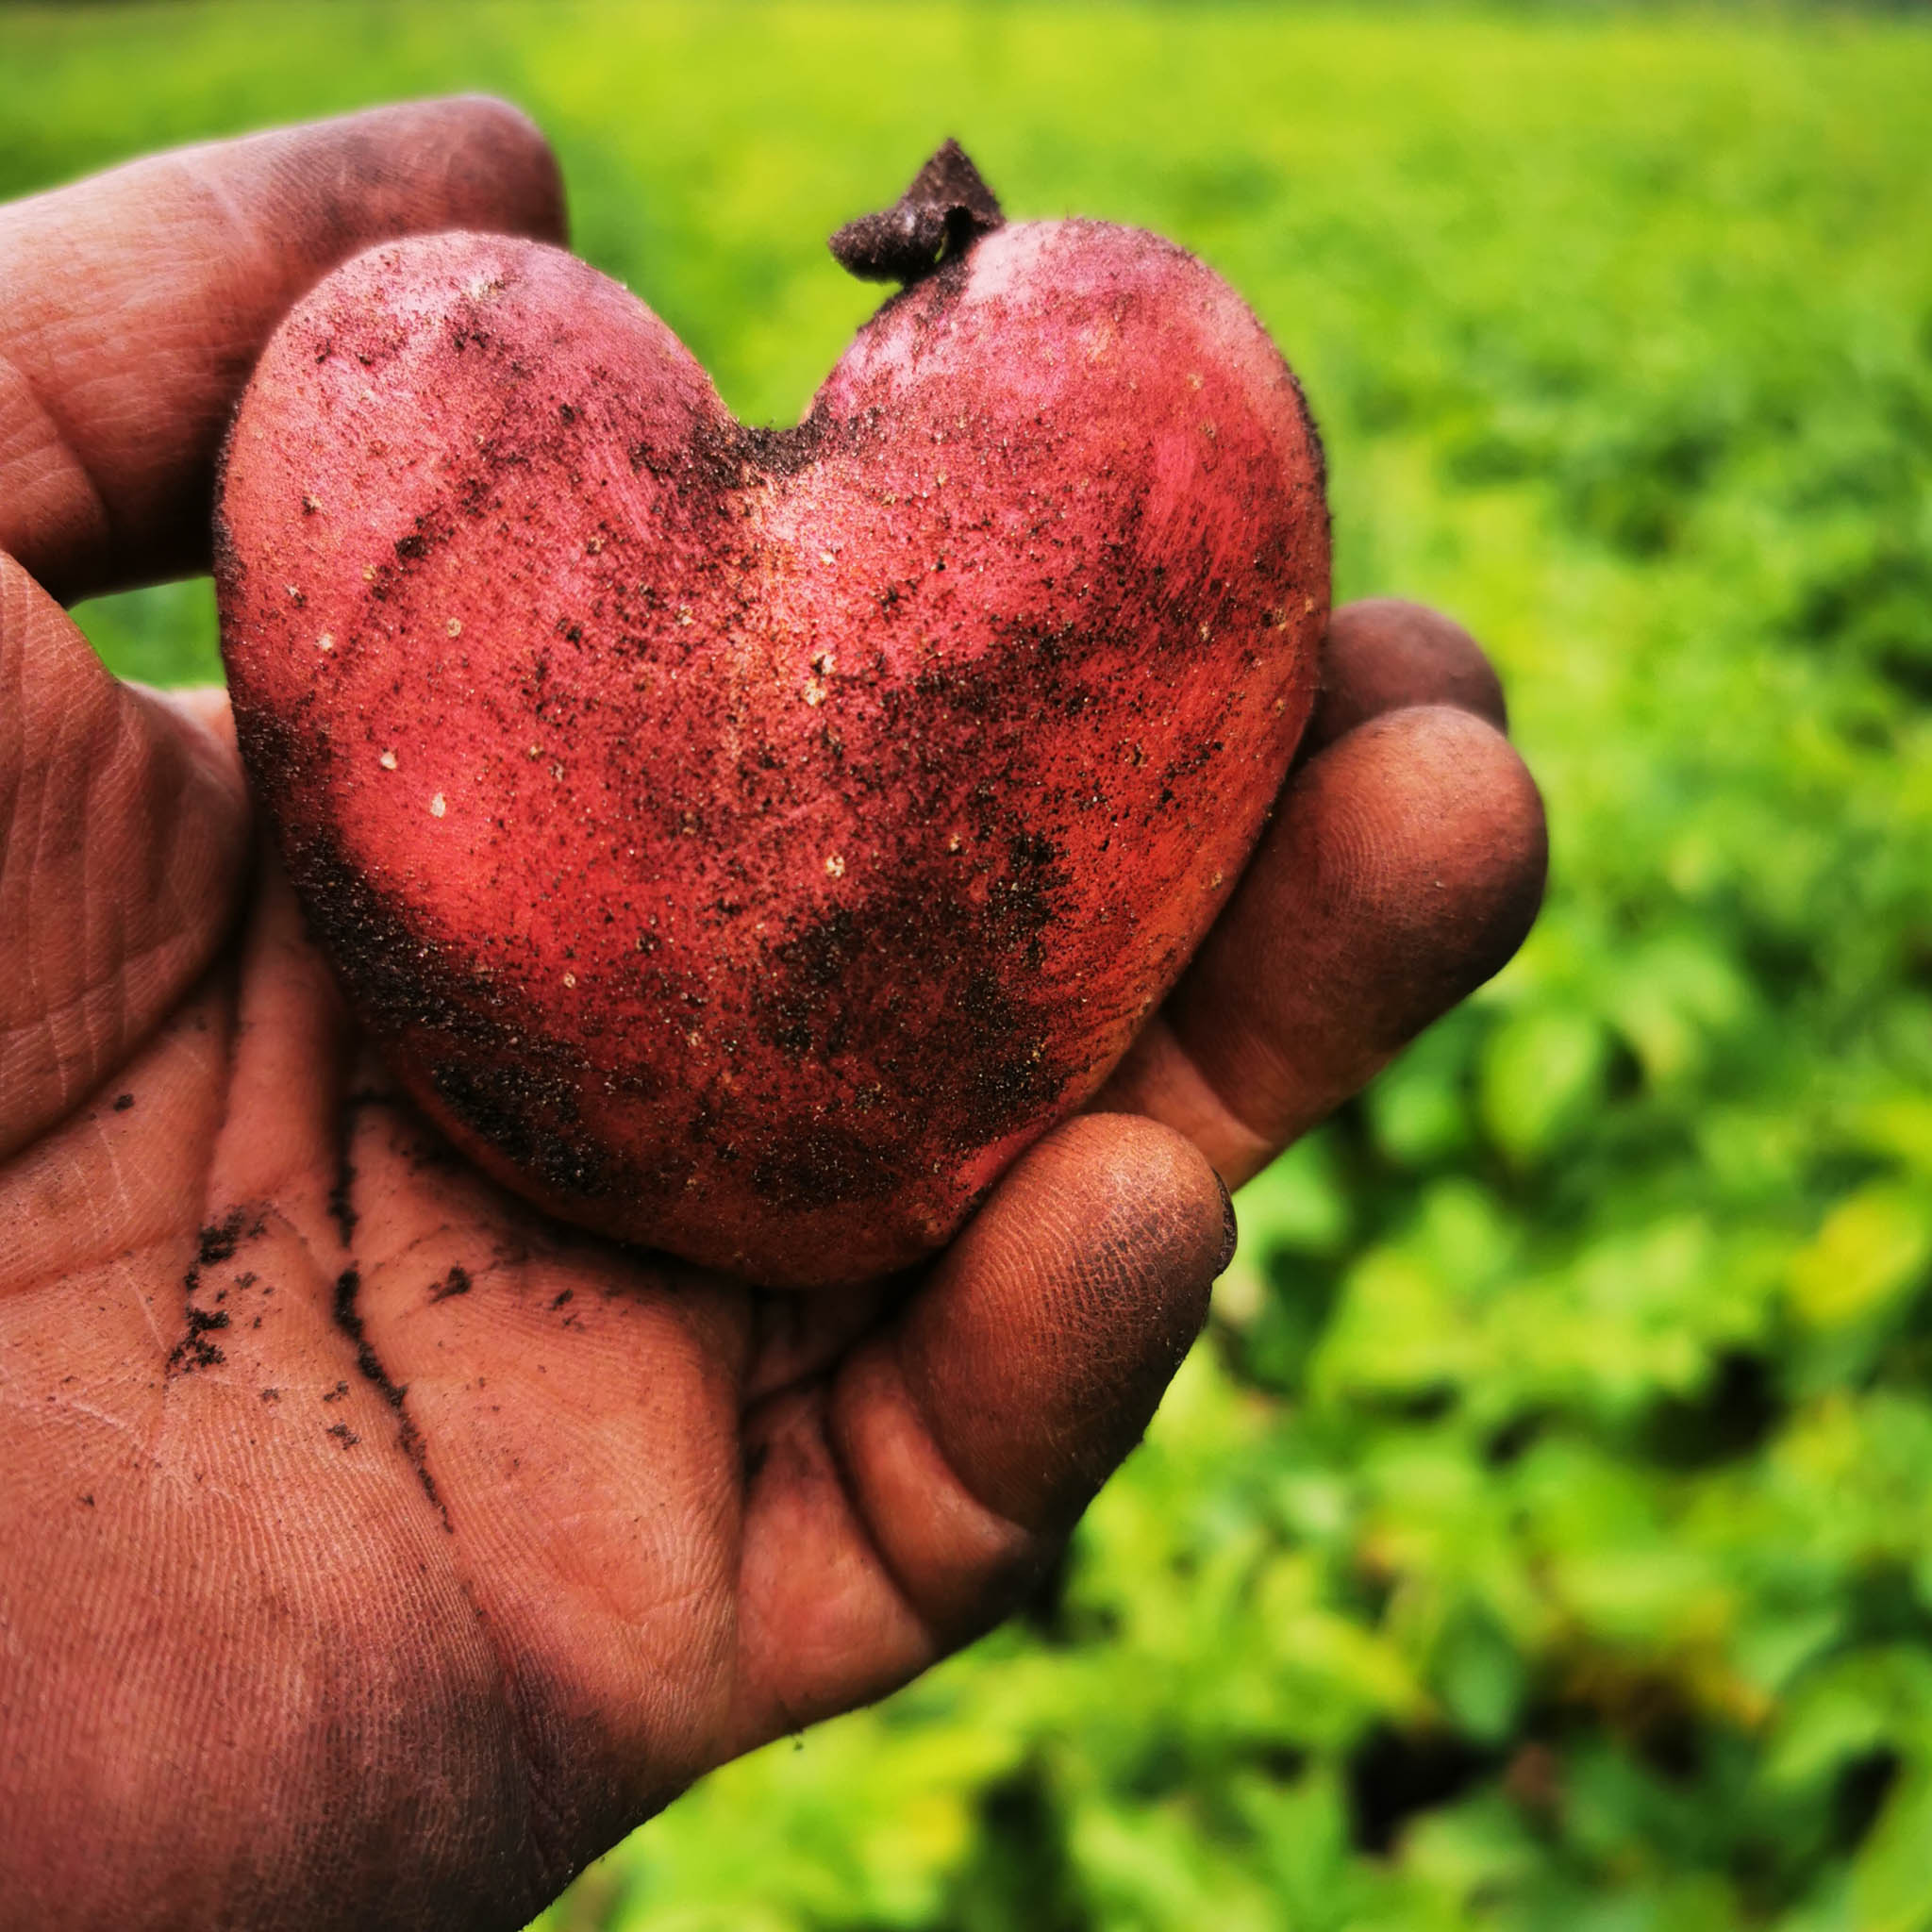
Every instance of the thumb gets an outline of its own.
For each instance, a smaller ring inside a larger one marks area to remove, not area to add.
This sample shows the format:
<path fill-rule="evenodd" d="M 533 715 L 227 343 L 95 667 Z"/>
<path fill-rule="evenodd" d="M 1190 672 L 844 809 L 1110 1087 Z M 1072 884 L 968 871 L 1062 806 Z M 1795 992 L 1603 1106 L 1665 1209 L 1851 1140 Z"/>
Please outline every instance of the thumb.
<path fill-rule="evenodd" d="M 206 968 L 226 933 L 239 898 L 248 839 L 247 807 L 239 763 L 219 724 L 158 695 L 117 683 L 60 608 L 13 560 L 0 555 L 0 1159 L 4 1159 L 61 1117 L 126 1058 Z"/>

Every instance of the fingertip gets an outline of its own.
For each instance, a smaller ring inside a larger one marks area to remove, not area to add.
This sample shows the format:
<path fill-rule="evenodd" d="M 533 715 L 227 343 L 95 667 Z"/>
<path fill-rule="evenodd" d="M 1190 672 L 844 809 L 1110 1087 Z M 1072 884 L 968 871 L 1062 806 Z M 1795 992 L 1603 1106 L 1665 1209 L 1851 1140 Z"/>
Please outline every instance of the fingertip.
<path fill-rule="evenodd" d="M 1436 704 L 1394 712 L 1368 723 L 1356 758 L 1343 754 L 1336 780 L 1380 791 L 1380 814 L 1394 824 L 1366 907 L 1391 938 L 1411 991 L 1391 1006 L 1391 1044 L 1401 1044 L 1500 971 L 1520 947 L 1540 910 L 1547 880 L 1547 827 L 1541 791 L 1524 762 L 1499 729 L 1467 708 Z"/>
<path fill-rule="evenodd" d="M 1353 978 L 1362 1044 L 1377 1054 L 1390 1054 L 1500 970 L 1524 939 L 1541 906 L 1547 872 L 1547 838 L 1541 794 L 1522 758 L 1494 726 L 1463 708 L 1433 704 L 1373 717 L 1311 762 L 1295 781 L 1288 812 L 1306 908 L 1312 900 L 1339 995 L 1342 974 Z"/>
<path fill-rule="evenodd" d="M 332 120 L 288 127 L 190 152 L 184 158 L 217 171 L 246 197 L 251 173 L 264 183 L 258 221 L 279 204 L 282 238 L 301 264 L 292 294 L 363 246 L 406 235 L 465 228 L 561 242 L 566 227 L 564 190 L 558 159 L 539 126 L 523 109 L 499 97 L 478 93 L 391 104 Z"/>
<path fill-rule="evenodd" d="M 1508 710 L 1500 679 L 1475 639 L 1457 623 L 1428 607 L 1401 598 L 1382 597 L 1357 601 L 1334 612 L 1321 648 L 1321 691 L 1300 750 L 1305 759 L 1372 718 L 1401 708 L 1442 705 L 1468 711 L 1507 734 Z"/>
<path fill-rule="evenodd" d="M 514 103 L 488 93 L 472 93 L 425 104 L 433 108 L 446 108 L 465 137 L 463 145 L 484 163 L 476 187 L 481 193 L 501 195 L 502 230 L 561 245 L 568 242 L 569 224 L 567 199 L 560 165 L 549 141 L 532 116 Z"/>
<path fill-rule="evenodd" d="M 988 1244 L 1032 1223 L 1056 1228 L 1073 1249 L 1103 1242 L 1149 1257 L 1164 1256 L 1184 1269 L 1213 1263 L 1224 1234 L 1221 1186 L 1211 1167 L 1189 1139 L 1157 1121 L 1133 1113 L 1091 1112 L 1068 1120 L 1040 1141 L 1015 1164 L 985 1216 L 967 1232 Z"/>
<path fill-rule="evenodd" d="M 222 437 L 260 350 L 291 305 L 332 269 L 375 242 L 460 228 L 562 241 L 567 224 L 560 170 L 540 129 L 516 107 L 488 96 L 412 102 L 153 156 L 0 209 L 0 446 L 10 451 L 11 493 L 0 492 L 0 543 L 63 602 L 208 566 L 211 485 Z"/>
<path fill-rule="evenodd" d="M 1541 905 L 1548 864 L 1541 796 L 1522 759 L 1490 722 L 1454 706 L 1395 709 L 1360 724 L 1301 767 L 1235 898 L 1169 1003 L 1133 1091 L 1185 1101 L 1182 1118 L 1205 1125 L 1211 1151 L 1237 1185 L 1363 1085 L 1409 1040 L 1500 970 L 1524 940 Z"/>
<path fill-rule="evenodd" d="M 968 1490 L 986 1508 L 1034 1532 L 1063 1532 L 1143 1433 L 1164 1389 L 1206 1320 L 1210 1287 L 1223 1263 L 1228 1224 L 1222 1185 L 1205 1156 L 1180 1134 L 1141 1116 L 1093 1114 L 1067 1122 L 1027 1152 L 956 1244 L 907 1317 L 898 1343 L 902 1374 L 938 1443 Z"/>

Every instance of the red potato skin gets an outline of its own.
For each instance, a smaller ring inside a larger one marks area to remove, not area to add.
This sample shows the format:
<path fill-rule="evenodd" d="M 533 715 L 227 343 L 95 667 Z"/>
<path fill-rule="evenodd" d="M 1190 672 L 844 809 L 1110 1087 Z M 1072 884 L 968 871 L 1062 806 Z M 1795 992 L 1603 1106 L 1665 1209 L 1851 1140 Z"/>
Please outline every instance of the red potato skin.
<path fill-rule="evenodd" d="M 216 528 L 223 641 L 242 752 L 310 922 L 361 1019 L 415 1100 L 484 1169 L 567 1221 L 779 1287 L 855 1281 L 906 1266 L 945 1241 L 1018 1152 L 1095 1091 L 1233 889 L 1308 714 L 1329 590 L 1321 452 L 1293 376 L 1240 298 L 1191 256 L 1141 231 L 1075 221 L 1000 228 L 883 306 L 792 431 L 743 428 L 671 331 L 634 296 L 557 249 L 461 233 L 375 249 L 329 276 L 283 324 L 231 428 Z"/>

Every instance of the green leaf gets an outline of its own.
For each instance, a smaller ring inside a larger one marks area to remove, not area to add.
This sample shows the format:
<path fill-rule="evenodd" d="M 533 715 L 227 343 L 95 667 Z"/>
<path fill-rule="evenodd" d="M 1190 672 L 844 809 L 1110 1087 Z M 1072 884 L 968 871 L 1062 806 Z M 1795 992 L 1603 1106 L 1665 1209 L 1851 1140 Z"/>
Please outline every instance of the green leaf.
<path fill-rule="evenodd" d="M 1532 1008 L 1507 1021 L 1487 1041 L 1481 1067 L 1481 1115 L 1489 1136 L 1515 1160 L 1527 1163 L 1548 1156 L 1581 1132 L 1601 1097 L 1609 1042 L 1602 1023 L 1586 1014 L 1571 1010 Z"/>
<path fill-rule="evenodd" d="M 1932 1207 L 1922 1194 L 1888 1185 L 1873 1185 L 1841 1201 L 1826 1218 L 1815 1240 L 1792 1258 L 1789 1274 L 1792 1307 L 1803 1320 L 1819 1329 L 1838 1328 L 1864 1320 L 1919 1286 L 1932 1250 Z"/>

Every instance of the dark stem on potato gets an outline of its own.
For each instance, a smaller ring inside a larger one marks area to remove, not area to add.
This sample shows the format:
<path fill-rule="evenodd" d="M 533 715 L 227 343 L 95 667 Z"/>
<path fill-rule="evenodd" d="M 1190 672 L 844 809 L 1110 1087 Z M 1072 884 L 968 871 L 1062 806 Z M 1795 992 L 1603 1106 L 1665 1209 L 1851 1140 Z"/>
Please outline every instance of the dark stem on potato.
<path fill-rule="evenodd" d="M 949 138 L 921 169 L 905 193 L 891 208 L 859 218 L 838 230 L 828 241 L 832 254 L 850 274 L 863 279 L 913 283 L 937 269 L 941 259 L 958 254 L 977 237 L 1004 225 L 1005 218 L 997 199 L 957 142 Z"/>

